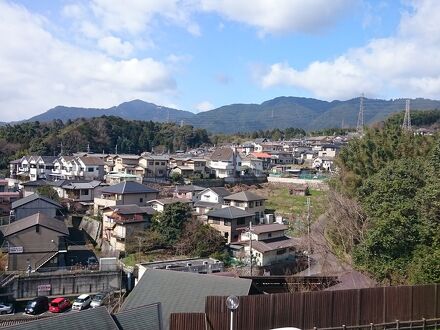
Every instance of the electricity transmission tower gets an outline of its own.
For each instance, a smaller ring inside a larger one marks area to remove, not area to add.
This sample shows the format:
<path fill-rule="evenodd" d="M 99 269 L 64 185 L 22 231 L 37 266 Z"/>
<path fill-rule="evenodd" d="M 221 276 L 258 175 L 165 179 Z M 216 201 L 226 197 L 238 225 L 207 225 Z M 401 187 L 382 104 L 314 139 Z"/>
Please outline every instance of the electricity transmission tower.
<path fill-rule="evenodd" d="M 357 128 L 357 132 L 359 135 L 363 135 L 364 131 L 364 94 L 362 94 L 360 98 L 360 106 L 358 115 Z"/>
<path fill-rule="evenodd" d="M 411 125 L 410 108 L 410 99 L 406 99 L 405 113 L 403 123 L 402 125 L 402 129 L 407 131 L 411 131 Z"/>

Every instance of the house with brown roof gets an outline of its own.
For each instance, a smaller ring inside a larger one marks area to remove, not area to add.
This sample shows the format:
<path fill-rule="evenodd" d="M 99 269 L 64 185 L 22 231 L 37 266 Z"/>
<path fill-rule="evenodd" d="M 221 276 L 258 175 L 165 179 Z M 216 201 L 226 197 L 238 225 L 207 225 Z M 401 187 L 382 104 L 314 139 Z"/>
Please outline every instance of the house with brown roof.
<path fill-rule="evenodd" d="M 76 167 L 75 168 L 75 177 L 87 180 L 102 180 L 104 176 L 104 170 L 105 162 L 99 157 L 95 157 L 89 156 L 87 157 L 79 157 L 75 158 Z"/>
<path fill-rule="evenodd" d="M 132 203 L 131 205 L 126 205 L 110 206 L 103 209 L 103 240 L 107 241 L 112 249 L 124 252 L 126 251 L 127 241 L 137 233 L 143 231 L 148 228 L 151 222 L 151 218 L 155 211 L 150 207 L 141 207 Z"/>
<path fill-rule="evenodd" d="M 43 213 L 36 213 L 14 222 L 2 228 L 3 235 L 8 245 L 8 271 L 22 270 L 36 270 L 42 267 L 58 267 L 65 266 L 65 254 L 67 253 L 66 238 L 69 234 L 68 230 L 64 222 L 50 217 Z"/>
<path fill-rule="evenodd" d="M 168 176 L 168 169 L 169 159 L 167 155 L 162 155 L 142 154 L 142 156 L 139 160 L 139 167 L 143 170 L 142 176 L 148 178 L 154 178 L 158 177 L 159 178 Z"/>
<path fill-rule="evenodd" d="M 218 178 L 237 177 L 239 176 L 242 169 L 242 160 L 240 155 L 235 148 L 226 147 L 216 149 L 211 155 L 208 164 L 208 166 L 213 174 Z"/>

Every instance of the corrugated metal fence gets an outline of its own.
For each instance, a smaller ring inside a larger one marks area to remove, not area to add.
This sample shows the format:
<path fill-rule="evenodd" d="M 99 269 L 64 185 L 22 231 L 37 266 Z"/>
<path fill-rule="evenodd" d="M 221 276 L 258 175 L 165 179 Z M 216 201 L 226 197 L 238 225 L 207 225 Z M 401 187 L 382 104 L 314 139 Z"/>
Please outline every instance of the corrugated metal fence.
<path fill-rule="evenodd" d="M 235 329 L 244 330 L 270 329 L 280 327 L 295 327 L 303 329 L 340 327 L 344 325 L 349 326 L 395 322 L 397 320 L 402 321 L 440 318 L 440 284 L 431 284 L 433 285 L 388 287 L 333 291 L 286 293 L 280 294 L 245 296 L 240 297 L 240 304 L 235 313 Z M 205 306 L 207 329 L 216 330 L 228 329 L 230 320 L 230 314 L 225 305 L 226 297 L 208 297 Z M 170 329 L 180 329 L 204 330 L 205 326 L 200 325 L 200 317 L 195 318 L 188 314 L 178 314 L 179 326 Z"/>

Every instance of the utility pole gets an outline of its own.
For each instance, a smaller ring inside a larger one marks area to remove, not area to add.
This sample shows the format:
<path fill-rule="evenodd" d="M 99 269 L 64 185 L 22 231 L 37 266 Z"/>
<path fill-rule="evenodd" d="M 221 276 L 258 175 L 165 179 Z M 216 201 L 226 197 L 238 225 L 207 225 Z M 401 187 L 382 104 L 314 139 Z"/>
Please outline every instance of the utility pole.
<path fill-rule="evenodd" d="M 357 127 L 357 131 L 358 135 L 362 136 L 364 132 L 363 133 L 364 125 L 364 94 L 362 94 L 360 98 L 360 106 L 358 116 Z"/>
<path fill-rule="evenodd" d="M 249 239 L 250 255 L 250 276 L 253 276 L 253 260 L 252 243 L 252 238 L 253 240 L 252 233 L 252 221 L 251 223 L 250 221 L 249 226 L 247 229 L 247 234 L 249 235 Z"/>
<path fill-rule="evenodd" d="M 311 206 L 310 197 L 307 197 L 307 225 L 308 243 L 307 259 L 308 267 L 308 276 L 310 276 L 311 259 L 310 258 L 311 250 L 310 231 L 311 233 L 310 222 L 310 210 Z"/>
<path fill-rule="evenodd" d="M 404 121 L 403 119 L 402 129 L 407 131 L 411 131 L 412 129 L 411 125 L 410 108 L 410 99 L 406 99 L 405 110 Z"/>
<path fill-rule="evenodd" d="M 138 259 L 140 263 L 141 249 L 141 245 L 142 239 L 141 237 L 137 237 L 138 241 Z"/>
<path fill-rule="evenodd" d="M 116 143 L 115 149 L 115 153 L 117 156 L 118 152 L 118 146 Z"/>

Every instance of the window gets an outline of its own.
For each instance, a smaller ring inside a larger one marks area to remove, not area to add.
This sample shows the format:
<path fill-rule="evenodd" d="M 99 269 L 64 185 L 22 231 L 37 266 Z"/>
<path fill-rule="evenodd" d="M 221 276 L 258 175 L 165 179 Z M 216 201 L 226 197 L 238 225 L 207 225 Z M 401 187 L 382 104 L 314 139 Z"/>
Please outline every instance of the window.
<path fill-rule="evenodd" d="M 161 165 L 164 166 L 165 166 L 165 162 L 161 162 Z"/>
<path fill-rule="evenodd" d="M 160 165 L 160 162 L 155 162 L 155 165 Z"/>
<path fill-rule="evenodd" d="M 87 195 L 85 196 L 89 195 L 89 190 L 87 189 L 83 189 L 82 191 L 81 189 L 81 194 L 83 195 Z"/>
<path fill-rule="evenodd" d="M 237 225 L 245 225 L 245 218 L 240 218 L 238 219 L 237 220 Z"/>
<path fill-rule="evenodd" d="M 228 232 L 224 232 L 224 236 L 227 240 L 229 236 L 229 233 Z"/>
<path fill-rule="evenodd" d="M 139 201 L 141 203 L 143 203 L 143 198 L 140 198 Z"/>
<path fill-rule="evenodd" d="M 285 254 L 286 253 L 286 249 L 279 249 L 281 250 L 277 250 L 276 254 L 279 255 Z"/>
<path fill-rule="evenodd" d="M 211 219 L 210 222 L 212 224 L 220 224 L 220 221 L 216 219 Z"/>
<path fill-rule="evenodd" d="M 154 162 L 152 161 L 148 161 L 148 165 L 154 165 Z"/>
<path fill-rule="evenodd" d="M 94 168 L 93 167 L 89 167 L 88 170 L 88 172 L 93 172 L 94 170 Z"/>
<path fill-rule="evenodd" d="M 268 233 L 268 237 L 271 238 L 272 237 L 272 233 Z"/>

